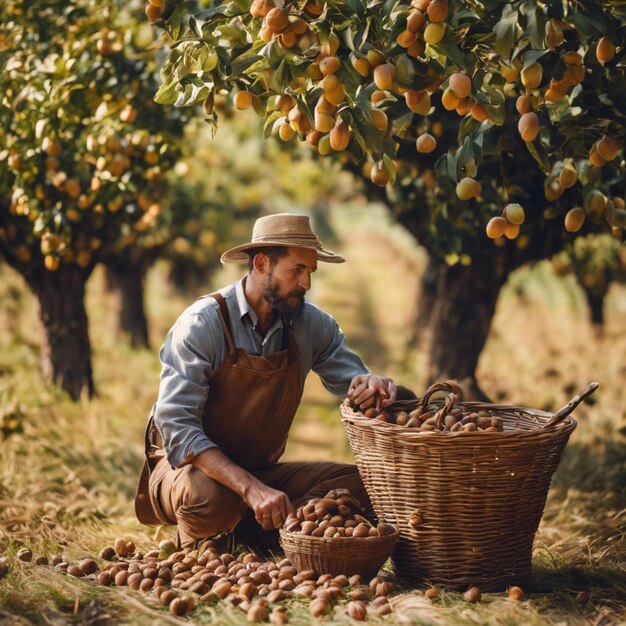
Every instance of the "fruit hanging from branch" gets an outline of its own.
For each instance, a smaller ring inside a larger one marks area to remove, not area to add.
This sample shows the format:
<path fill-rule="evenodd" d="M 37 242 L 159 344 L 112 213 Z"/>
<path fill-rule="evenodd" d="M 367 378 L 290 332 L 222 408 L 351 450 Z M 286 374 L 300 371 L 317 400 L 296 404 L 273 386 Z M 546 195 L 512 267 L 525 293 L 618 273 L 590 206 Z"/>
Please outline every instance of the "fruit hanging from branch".
<path fill-rule="evenodd" d="M 626 37 L 619 11 L 596 2 L 581 4 L 568 1 L 558 8 L 530 3 L 497 3 L 485 6 L 464 0 L 417 0 L 386 3 L 347 0 L 299 3 L 275 0 L 223 1 L 191 15 L 187 3 L 165 0 L 156 23 L 167 32 L 171 49 L 162 69 L 163 84 L 155 98 L 160 103 L 186 106 L 211 100 L 218 94 L 232 93 L 238 109 L 248 108 L 256 97 L 256 112 L 266 118 L 264 134 L 310 142 L 323 157 L 339 153 L 357 163 L 370 162 L 371 180 L 382 186 L 395 184 L 396 177 L 384 159 L 410 161 L 406 147 L 413 144 L 415 160 L 432 153 L 438 175 L 446 173 L 451 191 L 466 177 L 483 184 L 506 186 L 506 181 L 481 181 L 480 170 L 487 144 L 492 154 L 503 150 L 500 139 L 513 127 L 546 177 L 547 198 L 558 199 L 560 189 L 569 189 L 569 207 L 558 207 L 562 215 L 575 203 L 587 208 L 586 198 L 594 189 L 624 193 L 623 143 L 626 136 L 626 80 L 623 62 Z M 455 112 L 459 118 L 456 146 L 437 143 L 432 127 L 444 111 Z M 615 206 L 607 205 L 599 220 L 615 231 Z M 459 198 L 479 198 L 477 189 L 464 182 Z M 217 125 L 217 115 L 211 107 L 208 120 Z M 287 109 L 276 101 L 289 97 Z"/>

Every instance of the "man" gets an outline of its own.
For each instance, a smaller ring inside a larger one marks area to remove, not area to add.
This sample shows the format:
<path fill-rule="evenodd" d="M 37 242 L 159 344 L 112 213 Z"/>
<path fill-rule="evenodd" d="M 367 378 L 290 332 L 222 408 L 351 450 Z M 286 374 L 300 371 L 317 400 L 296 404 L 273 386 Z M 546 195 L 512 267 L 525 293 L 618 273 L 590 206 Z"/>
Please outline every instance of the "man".
<path fill-rule="evenodd" d="M 181 315 L 168 334 L 161 352 L 162 370 L 159 392 L 146 433 L 146 460 L 136 498 L 137 518 L 146 524 L 177 524 L 180 545 L 186 546 L 206 537 L 228 536 L 248 545 L 268 546 L 275 542 L 277 530 L 295 506 L 335 488 L 347 488 L 367 506 L 369 502 L 355 465 L 333 463 L 279 463 L 295 412 L 300 402 L 305 378 L 313 369 L 331 392 L 364 408 L 371 406 L 385 407 L 394 402 L 398 389 L 391 379 L 370 374 L 359 357 L 346 347 L 344 336 L 333 317 L 304 301 L 318 262 L 343 263 L 343 257 L 324 249 L 305 215 L 279 214 L 260 218 L 255 224 L 251 241 L 223 253 L 222 262 L 249 261 L 248 276 L 210 296 L 199 299 Z"/>

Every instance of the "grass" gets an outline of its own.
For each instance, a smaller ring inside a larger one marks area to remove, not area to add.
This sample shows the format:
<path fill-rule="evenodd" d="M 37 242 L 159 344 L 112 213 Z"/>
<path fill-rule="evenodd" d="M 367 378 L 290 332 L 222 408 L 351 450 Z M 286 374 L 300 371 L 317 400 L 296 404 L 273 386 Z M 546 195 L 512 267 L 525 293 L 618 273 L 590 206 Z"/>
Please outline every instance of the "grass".
<path fill-rule="evenodd" d="M 198 294 L 183 298 L 168 287 L 164 267 L 158 264 L 148 275 L 147 292 L 153 349 L 134 351 L 110 336 L 107 302 L 100 271 L 89 281 L 87 298 L 98 398 L 74 404 L 58 391 L 42 384 L 38 373 L 40 340 L 35 302 L 16 274 L 0 266 L 0 418 L 22 424 L 23 432 L 10 435 L 0 443 L 0 551 L 7 559 L 11 573 L 0 582 L 0 624 L 184 624 L 141 595 L 125 590 L 99 587 L 15 559 L 16 550 L 27 545 L 37 555 L 62 553 L 75 560 L 94 553 L 121 535 L 131 536 L 143 550 L 175 534 L 172 528 L 149 529 L 135 520 L 131 500 L 141 463 L 144 422 L 157 391 L 159 368 L 157 348 L 174 319 Z M 533 583 L 526 600 L 518 604 L 507 601 L 504 594 L 485 594 L 480 605 L 468 605 L 459 593 L 445 592 L 432 603 L 417 590 L 397 595 L 394 615 L 370 623 L 539 625 L 550 624 L 612 624 L 626 621 L 626 467 L 625 410 L 626 338 L 623 334 L 626 290 L 615 288 L 610 293 L 604 337 L 595 336 L 588 321 L 583 297 L 573 282 L 556 277 L 546 263 L 516 272 L 503 289 L 489 339 L 478 366 L 481 386 L 494 398 L 551 410 L 557 408 L 594 378 L 602 383 L 596 398 L 576 411 L 579 424 L 567 447 L 553 483 L 535 544 Z M 348 260 L 345 265 L 320 267 L 310 298 L 335 315 L 350 341 L 372 368 L 389 374 L 418 391 L 424 388 L 425 357 L 407 347 L 424 257 L 405 233 L 390 224 L 381 208 L 357 205 L 334 211 L 333 222 L 339 237 L 338 247 Z M 337 402 L 310 376 L 284 459 L 352 459 L 338 416 Z M 192 617 L 197 624 L 241 624 L 246 622 L 243 612 L 221 606 L 198 609 Z M 302 601 L 288 603 L 291 624 L 309 624 L 309 613 Z M 212 277 L 206 291 L 237 278 L 239 268 L 228 268 Z M 328 624 L 352 623 L 340 607 Z M 589 603 L 576 602 L 579 592 L 590 592 Z"/>

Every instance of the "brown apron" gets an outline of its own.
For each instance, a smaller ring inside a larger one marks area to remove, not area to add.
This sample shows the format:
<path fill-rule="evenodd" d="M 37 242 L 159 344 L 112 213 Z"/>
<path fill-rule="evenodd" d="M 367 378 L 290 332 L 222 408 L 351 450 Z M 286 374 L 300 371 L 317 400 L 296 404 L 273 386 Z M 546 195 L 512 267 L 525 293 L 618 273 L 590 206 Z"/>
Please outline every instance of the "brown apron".
<path fill-rule="evenodd" d="M 209 396 L 204 408 L 202 423 L 205 433 L 232 460 L 246 469 L 251 470 L 269 466 L 277 462 L 284 451 L 289 430 L 300 402 L 303 389 L 300 356 L 292 330 L 288 325 L 283 325 L 283 341 L 281 351 L 265 356 L 251 355 L 234 345 L 227 306 L 222 294 L 210 294 L 219 303 L 221 324 L 229 353 L 210 381 Z M 146 456 L 135 498 L 136 515 L 140 522 L 151 525 L 163 523 L 157 515 L 149 487 L 150 473 L 164 454 L 161 439 L 151 417 L 145 435 Z"/>

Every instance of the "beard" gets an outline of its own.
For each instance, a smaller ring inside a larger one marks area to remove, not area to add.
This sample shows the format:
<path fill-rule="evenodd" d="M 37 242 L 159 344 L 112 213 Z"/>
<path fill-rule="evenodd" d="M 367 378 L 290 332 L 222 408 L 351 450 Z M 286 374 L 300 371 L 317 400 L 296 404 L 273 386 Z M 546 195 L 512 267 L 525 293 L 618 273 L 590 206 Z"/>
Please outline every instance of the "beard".
<path fill-rule="evenodd" d="M 278 286 L 273 279 L 273 273 L 266 274 L 263 284 L 263 297 L 270 305 L 274 311 L 282 316 L 284 320 L 290 322 L 297 318 L 304 306 L 306 290 L 300 289 L 295 289 L 281 296 Z"/>

